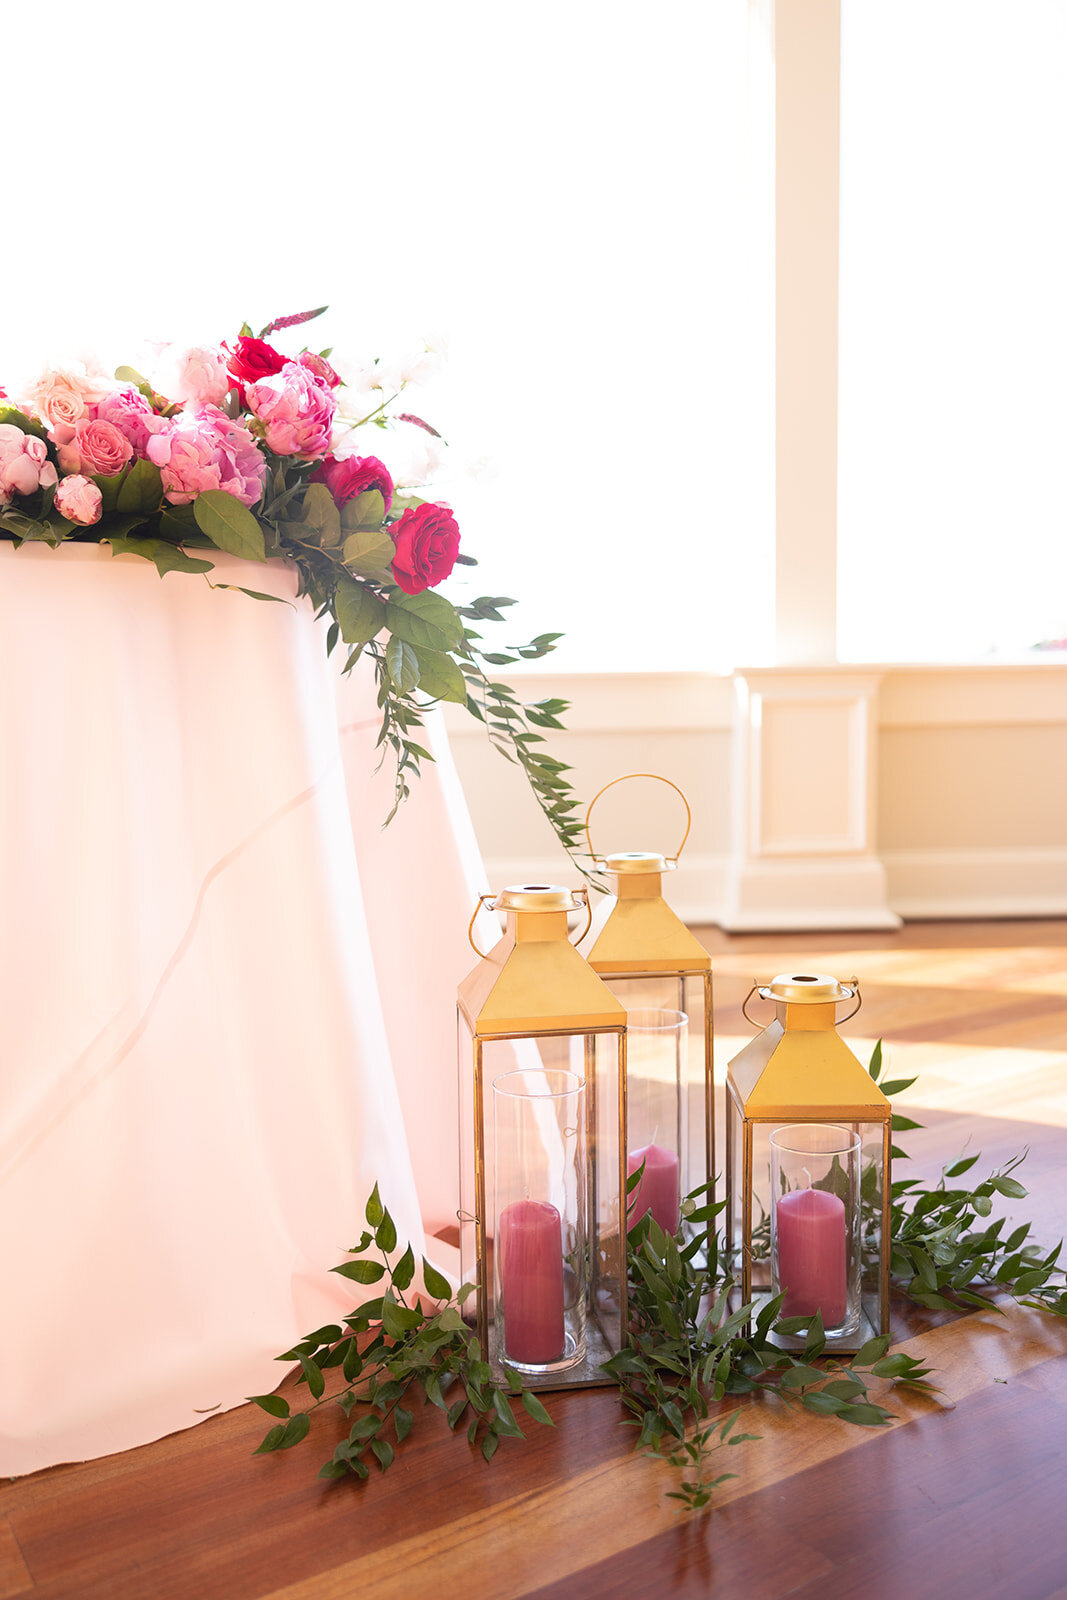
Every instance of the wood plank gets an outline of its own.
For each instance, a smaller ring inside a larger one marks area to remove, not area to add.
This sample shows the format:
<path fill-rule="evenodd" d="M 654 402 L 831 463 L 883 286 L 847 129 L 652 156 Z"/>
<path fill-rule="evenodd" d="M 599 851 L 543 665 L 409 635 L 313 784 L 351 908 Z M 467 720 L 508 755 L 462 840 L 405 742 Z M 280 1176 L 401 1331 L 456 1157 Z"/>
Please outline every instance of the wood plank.
<path fill-rule="evenodd" d="M 17 1539 L 7 1518 L 0 1518 L 0 1600 L 10 1600 L 14 1596 L 26 1594 L 33 1588 L 33 1580 L 24 1560 Z"/>

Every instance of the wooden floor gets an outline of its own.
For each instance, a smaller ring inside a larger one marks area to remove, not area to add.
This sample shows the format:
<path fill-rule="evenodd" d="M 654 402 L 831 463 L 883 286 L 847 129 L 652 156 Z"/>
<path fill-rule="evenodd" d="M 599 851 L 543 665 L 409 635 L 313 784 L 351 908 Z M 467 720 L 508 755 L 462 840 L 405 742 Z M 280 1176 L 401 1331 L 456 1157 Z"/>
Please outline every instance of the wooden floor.
<path fill-rule="evenodd" d="M 899 1421 L 884 1433 L 782 1411 L 773 1399 L 750 1406 L 745 1428 L 764 1437 L 731 1453 L 737 1477 L 710 1516 L 680 1519 L 663 1498 L 668 1470 L 636 1457 L 610 1390 L 552 1397 L 556 1429 L 531 1428 L 529 1443 L 504 1441 L 490 1468 L 428 1413 L 388 1477 L 329 1489 L 316 1484 L 314 1445 L 260 1459 L 249 1454 L 266 1426 L 263 1414 L 248 1406 L 126 1455 L 45 1471 L 0 1487 L 0 1600 L 19 1595 L 54 1600 L 344 1600 L 438 1592 L 468 1600 L 681 1596 L 796 1597 L 800 1600 L 1049 1599 L 1067 1592 L 1067 1328 L 1038 1313 L 1013 1311 L 1005 1319 L 986 1311 L 950 1321 L 911 1318 L 906 1346 L 936 1368 L 948 1403 L 896 1399 Z M 861 1055 L 883 1033 L 894 1077 L 921 1073 L 907 1100 L 929 1129 L 906 1136 L 916 1168 L 931 1173 L 966 1145 L 992 1164 L 1030 1146 L 1022 1177 L 1033 1193 L 1012 1210 L 1038 1221 L 1043 1240 L 1059 1239 L 1067 1219 L 1067 922 L 911 925 L 895 935 L 706 938 L 715 955 L 719 1070 L 749 1031 L 739 1004 L 752 979 L 803 965 L 863 979 L 865 1006 L 845 1032 Z"/>

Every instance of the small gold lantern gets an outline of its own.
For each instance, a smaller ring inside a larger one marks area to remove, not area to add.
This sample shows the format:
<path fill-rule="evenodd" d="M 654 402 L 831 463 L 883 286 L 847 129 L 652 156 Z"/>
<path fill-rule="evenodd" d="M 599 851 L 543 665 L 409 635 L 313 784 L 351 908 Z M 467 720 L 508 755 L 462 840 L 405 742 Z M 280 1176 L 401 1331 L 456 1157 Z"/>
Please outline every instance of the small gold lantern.
<path fill-rule="evenodd" d="M 775 1005 L 775 1019 L 730 1062 L 727 1079 L 726 1178 L 726 1246 L 739 1266 L 742 1304 L 784 1291 L 781 1318 L 822 1313 L 828 1348 L 854 1351 L 871 1337 L 889 1332 L 891 1157 L 891 1107 L 889 1101 L 836 1031 L 835 1008 L 840 1001 L 855 1000 L 851 1018 L 862 1004 L 857 979 L 844 983 L 822 973 L 781 974 L 767 986 L 754 985 L 743 1005 L 745 1017 L 758 1026 L 746 1009 L 753 993 Z"/>
<path fill-rule="evenodd" d="M 627 1323 L 625 1255 L 621 1231 L 626 1179 L 626 1012 L 569 941 L 567 914 L 584 909 L 590 926 L 588 893 L 551 885 L 519 885 L 480 899 L 469 932 L 480 961 L 458 992 L 460 1092 L 460 1248 L 462 1277 L 477 1286 L 463 1313 L 477 1326 L 483 1355 L 499 1378 L 513 1368 L 528 1386 L 547 1389 L 610 1383 L 600 1365 L 621 1348 Z M 506 933 L 486 956 L 473 941 L 474 924 L 482 905 L 506 913 Z"/>
<path fill-rule="evenodd" d="M 659 775 L 638 773 L 613 780 L 594 797 L 586 815 L 586 833 L 594 870 L 613 879 L 613 891 L 597 911 L 589 963 L 627 1010 L 628 1171 L 632 1174 L 643 1164 L 644 1174 L 631 1199 L 631 1222 L 648 1210 L 667 1233 L 678 1231 L 681 1199 L 699 1186 L 715 1184 L 712 976 L 711 957 L 663 898 L 663 874 L 675 870 L 691 829 L 691 810 L 679 787 Z M 589 827 L 595 805 L 614 785 L 642 777 L 663 783 L 680 795 L 686 814 L 685 832 L 673 857 L 645 850 L 598 855 Z"/>

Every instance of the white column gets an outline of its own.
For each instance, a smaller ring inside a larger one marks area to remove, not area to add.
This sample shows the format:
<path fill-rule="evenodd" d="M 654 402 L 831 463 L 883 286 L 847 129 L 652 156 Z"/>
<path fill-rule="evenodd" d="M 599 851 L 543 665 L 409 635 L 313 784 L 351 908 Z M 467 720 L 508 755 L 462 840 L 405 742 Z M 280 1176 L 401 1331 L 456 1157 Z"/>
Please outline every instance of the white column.
<path fill-rule="evenodd" d="M 733 841 L 722 924 L 729 931 L 888 928 L 900 926 L 886 899 L 885 872 L 875 853 L 878 675 L 839 667 L 821 669 L 753 669 L 734 673 L 736 696 Z"/>
<path fill-rule="evenodd" d="M 840 0 L 776 0 L 774 15 L 775 99 L 776 534 L 775 658 L 779 664 L 822 663 L 836 660 L 836 561 Z"/>

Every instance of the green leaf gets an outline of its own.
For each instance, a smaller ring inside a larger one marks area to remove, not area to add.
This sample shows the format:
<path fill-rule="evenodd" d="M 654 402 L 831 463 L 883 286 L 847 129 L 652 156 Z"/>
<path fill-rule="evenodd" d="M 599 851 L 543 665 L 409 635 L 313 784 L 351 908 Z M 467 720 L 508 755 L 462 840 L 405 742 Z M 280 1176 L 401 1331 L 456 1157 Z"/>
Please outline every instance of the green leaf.
<path fill-rule="evenodd" d="M 502 1389 L 494 1388 L 492 1396 L 492 1402 L 497 1418 L 495 1426 L 501 1433 L 515 1437 L 523 1437 L 520 1429 L 515 1419 L 509 1399 Z"/>
<path fill-rule="evenodd" d="M 365 491 L 358 496 L 345 502 L 341 509 L 341 521 L 344 531 L 350 533 L 359 530 L 376 531 L 381 528 L 385 513 L 385 504 L 383 496 L 379 490 L 371 489 Z"/>
<path fill-rule="evenodd" d="M 394 684 L 402 693 L 409 693 L 417 687 L 420 681 L 419 658 L 413 647 L 397 637 L 391 637 L 386 645 L 386 664 Z"/>
<path fill-rule="evenodd" d="M 973 1156 L 960 1159 L 945 1168 L 946 1177 L 956 1177 L 963 1174 L 975 1165 L 979 1158 L 980 1153 Z"/>
<path fill-rule="evenodd" d="M 346 1381 L 350 1383 L 358 1376 L 362 1369 L 362 1357 L 357 1338 L 353 1337 L 350 1342 L 342 1363 L 342 1374 Z"/>
<path fill-rule="evenodd" d="M 883 1062 L 882 1040 L 880 1038 L 874 1045 L 869 1063 L 869 1073 L 873 1080 L 877 1082 L 881 1073 Z"/>
<path fill-rule="evenodd" d="M 391 633 L 418 648 L 424 646 L 434 650 L 449 652 L 463 644 L 463 623 L 454 607 L 442 596 L 427 590 L 415 595 L 399 594 L 388 602 L 386 609 L 386 625 Z"/>
<path fill-rule="evenodd" d="M 163 488 L 160 470 L 153 462 L 139 458 L 132 465 L 119 484 L 114 508 L 121 513 L 153 513 L 159 509 L 163 496 Z"/>
<path fill-rule="evenodd" d="M 1028 1191 L 1022 1184 L 1010 1177 L 998 1175 L 990 1180 L 999 1193 L 1005 1196 L 1013 1198 L 1026 1198 Z"/>
<path fill-rule="evenodd" d="M 288 1418 L 290 1414 L 290 1408 L 288 1402 L 279 1395 L 270 1394 L 266 1395 L 246 1397 L 252 1402 L 259 1406 L 270 1415 L 282 1418 Z"/>
<path fill-rule="evenodd" d="M 266 558 L 263 529 L 251 511 L 233 495 L 223 490 L 207 490 L 198 495 L 192 504 L 199 529 L 220 549 L 237 557 L 263 562 Z"/>
<path fill-rule="evenodd" d="M 299 1360 L 310 1391 L 315 1399 L 321 1398 L 325 1387 L 325 1381 L 322 1373 L 316 1362 L 305 1355 L 300 1355 Z"/>
<path fill-rule="evenodd" d="M 423 1319 L 421 1313 L 415 1309 L 401 1306 L 387 1297 L 382 1306 L 382 1324 L 385 1331 L 391 1338 L 402 1338 L 405 1333 L 418 1326 Z"/>
<path fill-rule="evenodd" d="M 368 1224 L 372 1229 L 376 1229 L 384 1219 L 385 1211 L 379 1196 L 379 1188 L 376 1182 L 365 1208 L 365 1217 Z"/>
<path fill-rule="evenodd" d="M 376 1282 L 384 1276 L 385 1268 L 381 1263 L 370 1260 L 357 1260 L 339 1265 L 330 1270 L 361 1284 L 368 1284 Z"/>
<path fill-rule="evenodd" d="M 490 1430 L 483 1438 L 481 1448 L 486 1462 L 490 1462 L 496 1452 L 499 1445 L 499 1438 L 495 1431 Z"/>
<path fill-rule="evenodd" d="M 393 1270 L 392 1278 L 394 1287 L 400 1291 L 405 1290 L 410 1284 L 414 1276 L 415 1268 L 415 1260 L 410 1243 L 401 1258 Z"/>
<path fill-rule="evenodd" d="M 891 1419 L 890 1415 L 880 1407 L 870 1404 L 845 1405 L 838 1413 L 841 1419 L 860 1426 L 886 1426 Z"/>
<path fill-rule="evenodd" d="M 349 1433 L 349 1442 L 356 1443 L 367 1440 L 377 1434 L 381 1426 L 381 1419 L 377 1414 L 372 1413 L 364 1415 L 353 1424 Z"/>
<path fill-rule="evenodd" d="M 885 1095 L 890 1098 L 895 1094 L 903 1092 L 917 1081 L 916 1077 L 896 1080 L 880 1084 L 880 1088 Z"/>
<path fill-rule="evenodd" d="M 853 1358 L 852 1364 L 857 1367 L 865 1367 L 872 1366 L 884 1356 L 889 1347 L 891 1341 L 890 1336 L 879 1336 L 866 1341 Z"/>
<path fill-rule="evenodd" d="M 386 1471 L 394 1459 L 394 1452 L 392 1447 L 386 1440 L 376 1438 L 371 1441 L 370 1448 L 377 1460 L 382 1472 Z"/>
<path fill-rule="evenodd" d="M 396 1436 L 398 1443 L 403 1441 L 411 1431 L 414 1420 L 413 1413 L 397 1405 L 393 1413 Z"/>
<path fill-rule="evenodd" d="M 551 1417 L 542 1403 L 533 1393 L 527 1390 L 523 1390 L 521 1398 L 524 1407 L 530 1416 L 541 1425 L 555 1426 Z"/>
<path fill-rule="evenodd" d="M 391 563 L 395 555 L 395 545 L 388 533 L 381 529 L 371 530 L 361 530 L 345 538 L 342 555 L 345 565 L 355 573 L 370 575 L 388 575 Z"/>
<path fill-rule="evenodd" d="M 894 1132 L 905 1131 L 921 1128 L 922 1124 L 902 1114 L 897 1113 L 892 1116 L 891 1121 L 891 1127 Z"/>
<path fill-rule="evenodd" d="M 321 1467 L 317 1475 L 319 1479 L 336 1480 L 346 1477 L 349 1470 L 348 1462 L 343 1459 L 335 1459 L 327 1462 Z"/>
<path fill-rule="evenodd" d="M 373 640 L 386 624 L 387 606 L 363 584 L 345 575 L 338 579 L 334 600 L 334 610 L 343 640 L 349 644 L 365 644 Z"/>
<path fill-rule="evenodd" d="M 285 1428 L 278 1424 L 270 1430 L 253 1453 L 256 1454 L 273 1452 L 281 1447 L 281 1442 L 285 1432 Z"/>
<path fill-rule="evenodd" d="M 384 1210 L 376 1232 L 375 1241 L 377 1248 L 387 1255 L 395 1249 L 397 1242 L 397 1234 L 394 1222 L 388 1210 Z"/>
<path fill-rule="evenodd" d="M 277 1448 L 281 1450 L 289 1449 L 302 1441 L 309 1431 L 310 1423 L 310 1418 L 307 1413 L 301 1412 L 291 1417 L 284 1429 Z"/>
<path fill-rule="evenodd" d="M 422 647 L 418 652 L 420 678 L 418 686 L 421 692 L 435 699 L 460 704 L 465 703 L 467 692 L 462 672 L 454 659 L 444 652 Z"/>
<path fill-rule="evenodd" d="M 451 1298 L 451 1286 L 446 1278 L 423 1257 L 423 1281 L 428 1294 L 435 1300 L 446 1301 Z"/>
<path fill-rule="evenodd" d="M 200 573 L 212 570 L 214 566 L 212 562 L 192 557 L 169 542 L 158 538 L 123 538 L 109 535 L 106 541 L 110 544 L 113 557 L 133 555 L 154 563 L 161 578 L 169 572 Z"/>
<path fill-rule="evenodd" d="M 302 504 L 302 520 L 307 528 L 319 534 L 323 546 L 329 548 L 339 544 L 342 536 L 340 512 L 327 486 L 321 483 L 312 483 L 307 486 Z"/>

